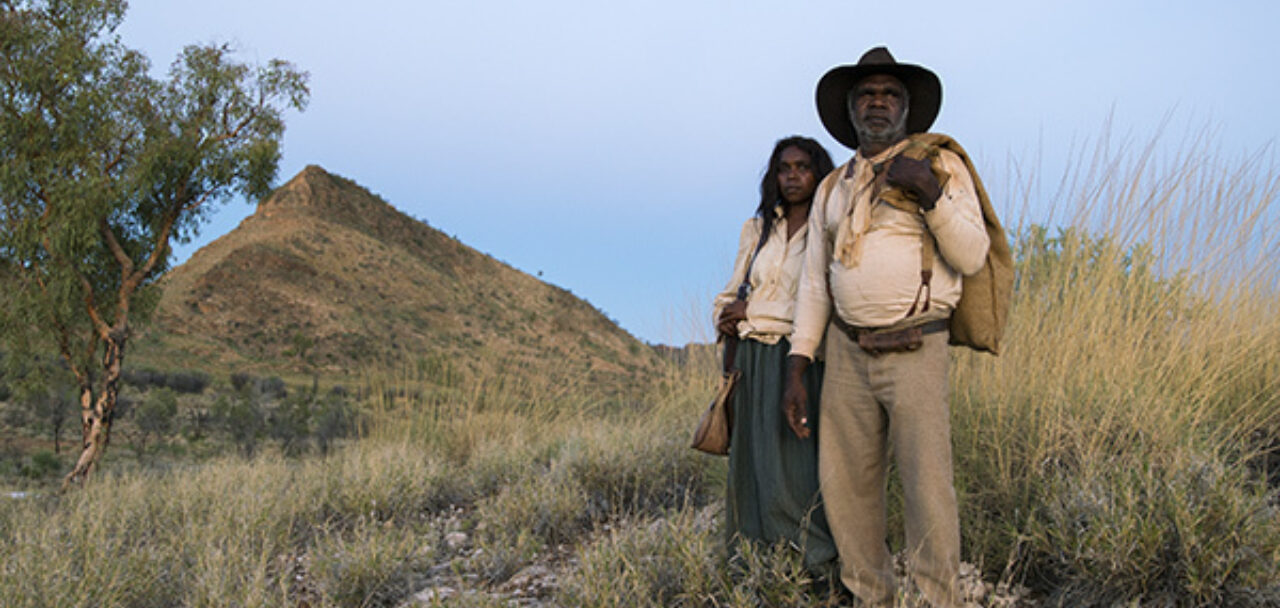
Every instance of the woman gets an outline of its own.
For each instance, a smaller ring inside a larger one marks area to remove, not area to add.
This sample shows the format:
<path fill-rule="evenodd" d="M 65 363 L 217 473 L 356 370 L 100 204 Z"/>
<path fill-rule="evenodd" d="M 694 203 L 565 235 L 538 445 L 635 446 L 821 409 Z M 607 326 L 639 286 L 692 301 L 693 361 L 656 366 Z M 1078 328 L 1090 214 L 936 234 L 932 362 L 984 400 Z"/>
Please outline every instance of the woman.
<path fill-rule="evenodd" d="M 716 296 L 714 314 L 718 335 L 740 338 L 734 365 L 743 373 L 735 389 L 726 514 L 731 546 L 742 539 L 770 544 L 785 540 L 804 551 L 804 563 L 812 573 L 826 575 L 837 557 L 818 494 L 816 439 L 799 440 L 787 427 L 781 405 L 797 288 L 806 242 L 808 214 L 817 183 L 834 168 L 829 155 L 817 141 L 794 135 L 776 142 L 760 186 L 761 198 L 755 215 L 743 225 L 733 273 L 725 290 Z M 810 365 L 806 380 L 810 398 L 809 419 L 816 422 L 823 365 Z M 739 287 L 746 278 L 750 288 L 746 301 L 738 300 Z"/>

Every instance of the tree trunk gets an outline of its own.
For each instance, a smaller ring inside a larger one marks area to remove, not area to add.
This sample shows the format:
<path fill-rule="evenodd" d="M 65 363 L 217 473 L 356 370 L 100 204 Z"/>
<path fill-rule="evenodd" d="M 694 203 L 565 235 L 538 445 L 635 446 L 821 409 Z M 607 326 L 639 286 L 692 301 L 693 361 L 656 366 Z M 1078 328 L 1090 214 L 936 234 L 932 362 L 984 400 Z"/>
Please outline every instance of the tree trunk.
<path fill-rule="evenodd" d="M 63 487 L 82 485 L 96 467 L 108 444 L 117 400 L 127 332 L 127 327 L 111 331 L 104 341 L 105 351 L 103 358 L 104 371 L 101 390 L 94 401 L 92 391 L 81 388 L 82 451 L 73 470 L 64 478 Z"/>

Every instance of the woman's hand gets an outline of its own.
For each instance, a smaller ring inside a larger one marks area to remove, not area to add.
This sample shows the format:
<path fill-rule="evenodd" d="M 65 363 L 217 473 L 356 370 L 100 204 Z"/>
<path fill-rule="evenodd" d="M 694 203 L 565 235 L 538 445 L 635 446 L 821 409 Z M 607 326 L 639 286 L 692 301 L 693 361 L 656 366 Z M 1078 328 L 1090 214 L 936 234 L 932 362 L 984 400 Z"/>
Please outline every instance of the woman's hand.
<path fill-rule="evenodd" d="M 747 303 L 741 300 L 737 300 L 732 303 L 724 307 L 718 320 L 717 329 L 719 333 L 728 336 L 737 336 L 737 323 L 746 319 L 746 309 Z"/>

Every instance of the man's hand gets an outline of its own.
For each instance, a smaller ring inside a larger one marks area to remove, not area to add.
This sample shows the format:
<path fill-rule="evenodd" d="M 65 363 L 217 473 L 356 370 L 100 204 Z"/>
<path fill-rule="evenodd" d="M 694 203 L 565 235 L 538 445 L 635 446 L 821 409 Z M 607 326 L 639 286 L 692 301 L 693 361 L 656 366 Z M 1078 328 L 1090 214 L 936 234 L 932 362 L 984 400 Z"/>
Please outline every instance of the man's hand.
<path fill-rule="evenodd" d="M 746 309 L 747 303 L 741 300 L 737 300 L 723 308 L 717 323 L 717 330 L 722 334 L 728 336 L 737 336 L 737 326 L 738 322 L 746 319 Z"/>
<path fill-rule="evenodd" d="M 941 187 L 934 175 L 929 160 L 918 160 L 899 155 L 889 165 L 886 181 L 891 186 L 902 188 L 914 196 L 917 202 L 923 210 L 928 211 L 932 210 L 941 194 Z"/>
<path fill-rule="evenodd" d="M 788 424 L 798 438 L 805 439 L 809 437 L 811 432 L 807 425 L 807 409 L 808 395 L 803 380 L 803 375 L 809 364 L 809 359 L 799 355 L 790 355 L 788 359 L 788 366 L 783 401 L 784 414 Z"/>

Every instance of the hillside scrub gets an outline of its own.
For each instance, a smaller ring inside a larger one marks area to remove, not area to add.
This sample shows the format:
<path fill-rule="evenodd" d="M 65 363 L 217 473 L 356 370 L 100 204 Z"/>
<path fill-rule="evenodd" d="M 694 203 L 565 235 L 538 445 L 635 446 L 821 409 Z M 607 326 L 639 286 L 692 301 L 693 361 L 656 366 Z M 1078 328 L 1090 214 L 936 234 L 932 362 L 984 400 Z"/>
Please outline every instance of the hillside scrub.
<path fill-rule="evenodd" d="M 735 606 L 817 604 L 825 598 L 786 547 L 751 547 L 730 566 L 719 514 L 725 462 L 685 448 L 688 434 L 714 388 L 716 358 L 708 349 L 692 349 L 647 394 L 627 401 L 600 401 L 583 386 L 523 382 L 515 375 L 461 378 L 436 365 L 365 370 L 362 438 L 316 459 L 285 459 L 265 450 L 252 460 L 229 457 L 164 472 L 103 475 L 78 493 L 0 503 L 0 604 L 8 606 L 238 605 L 401 606 L 425 588 L 449 606 L 498 606 L 517 596 L 559 606 Z M 1277 175 L 1260 157 L 1237 163 L 1159 164 L 1154 146 L 1133 152 L 1102 143 L 1090 162 L 1048 200 L 1078 214 L 1062 229 L 1025 224 L 1014 230 L 1018 277 L 1010 325 L 1000 358 L 956 349 L 952 376 L 953 436 L 964 554 L 996 588 L 1028 586 L 1039 605 L 1275 605 L 1280 602 L 1280 490 L 1275 451 L 1280 442 L 1280 300 L 1274 267 Z M 538 565 L 558 574 L 558 583 L 530 591 L 511 582 Z M 985 607 L 1011 604 L 979 588 L 970 599 Z M 1024 199 L 1034 198 L 1035 183 L 1015 187 Z M 901 524 L 900 501 L 891 501 L 890 519 Z"/>
<path fill-rule="evenodd" d="M 499 583 L 540 555 L 579 543 L 600 526 L 621 517 L 643 520 L 697 506 L 707 497 L 707 461 L 685 447 L 672 416 L 660 424 L 631 418 L 624 424 L 593 424 L 587 420 L 539 422 L 532 416 L 458 419 L 475 434 L 464 452 L 410 436 L 369 438 L 322 459 L 296 460 L 264 454 L 252 460 L 231 457 L 164 473 L 108 474 L 80 491 L 0 504 L 0 606 L 126 606 L 130 605 L 277 606 L 304 600 L 316 606 L 393 606 L 429 578 L 431 568 L 446 564 Z M 453 548 L 443 541 L 447 533 L 462 531 L 472 539 L 465 547 Z"/>

